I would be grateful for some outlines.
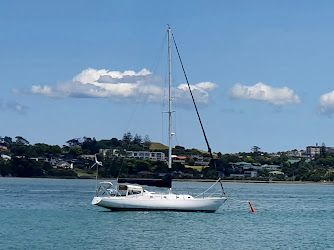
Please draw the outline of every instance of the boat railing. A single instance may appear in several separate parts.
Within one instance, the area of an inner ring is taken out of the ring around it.
[[[223,198],[224,196],[225,195],[219,192],[211,193],[202,193],[190,194],[190,192],[187,193],[189,194],[174,194],[176,197],[176,199],[188,199],[189,197],[189,196],[197,199],[204,198]],[[160,197],[160,199],[168,199],[169,195],[170,194],[164,193],[153,193],[155,194],[151,194],[151,198],[158,197]]]
[[[100,183],[97,189],[96,190],[96,195],[97,197],[106,196],[115,196],[117,192],[117,190],[116,190],[111,182],[100,182]]]

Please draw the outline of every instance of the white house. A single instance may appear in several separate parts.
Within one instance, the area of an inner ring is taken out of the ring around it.
[[[146,160],[157,160],[164,161],[165,159],[165,154],[162,152],[158,152],[140,151],[127,151],[126,154],[127,158],[141,159]]]
[[[11,160],[11,156],[5,155],[6,154],[2,154],[1,156],[5,161],[10,160]]]

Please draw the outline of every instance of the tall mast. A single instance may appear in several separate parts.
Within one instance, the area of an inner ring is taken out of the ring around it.
[[[168,94],[169,102],[169,111],[168,109],[169,122],[168,135],[169,133],[168,139],[169,151],[168,164],[168,168],[171,169],[172,167],[172,104],[171,106],[172,99],[171,95],[172,77],[172,69],[171,50],[171,40],[172,32],[170,27],[168,25],[168,47],[169,65],[169,96]]]

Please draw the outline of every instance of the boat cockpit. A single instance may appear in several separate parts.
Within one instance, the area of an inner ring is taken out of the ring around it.
[[[98,189],[96,191],[96,196],[134,196],[143,195],[144,192],[143,187],[135,185],[119,185],[119,186],[115,188],[115,186],[110,182],[100,182]]]
[[[141,186],[131,185],[119,185],[118,188],[119,193],[123,196],[138,195],[142,195],[143,193],[143,188]]]

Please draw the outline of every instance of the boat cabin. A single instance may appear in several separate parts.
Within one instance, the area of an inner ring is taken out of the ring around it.
[[[138,195],[142,195],[143,193],[143,188],[141,186],[129,185],[119,185],[118,189],[119,195],[120,193],[122,197],[123,196]]]

